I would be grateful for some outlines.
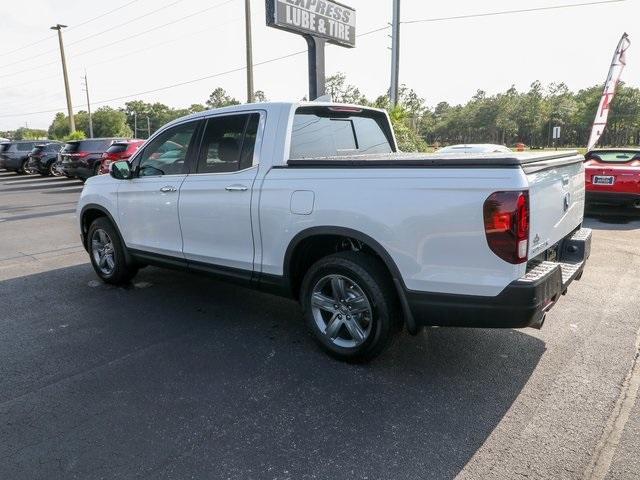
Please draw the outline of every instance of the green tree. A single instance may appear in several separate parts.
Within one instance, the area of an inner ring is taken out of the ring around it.
[[[366,104],[368,103],[365,97],[356,86],[347,83],[347,79],[345,73],[338,73],[326,78],[326,93],[331,96],[332,100],[339,103],[362,104]]]
[[[234,98],[228,95],[226,91],[222,88],[218,87],[210,94],[209,98],[206,102],[207,107],[212,109],[241,104],[240,102]]]
[[[97,137],[131,137],[133,134],[132,129],[128,126],[126,114],[122,111],[106,106],[100,108],[95,111],[92,116],[94,136]],[[87,133],[86,128],[82,129]]]

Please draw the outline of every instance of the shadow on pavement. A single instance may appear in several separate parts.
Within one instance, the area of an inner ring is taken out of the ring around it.
[[[88,264],[0,282],[0,295],[4,303],[0,331],[0,478],[234,478],[319,478],[323,479],[362,478],[452,478],[461,470],[505,415],[536,367],[545,349],[543,342],[519,330],[433,329],[414,338],[404,334],[389,352],[370,365],[356,366],[336,362],[320,352],[307,334],[296,303],[195,276],[152,268],[143,269],[129,289],[99,284]]]
[[[612,230],[631,230],[640,229],[640,210],[629,207],[621,207],[598,205],[592,205],[585,209],[585,226],[593,229]]]

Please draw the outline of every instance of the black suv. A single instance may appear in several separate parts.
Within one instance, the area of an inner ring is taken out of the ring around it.
[[[85,180],[99,173],[102,155],[114,142],[127,140],[123,138],[94,138],[67,142],[60,152],[60,168],[63,174],[72,178],[78,178]]]
[[[35,146],[29,154],[28,170],[34,173],[37,172],[44,176],[59,176],[60,174],[54,166],[63,144],[59,142],[46,142]]]
[[[28,168],[29,154],[36,145],[42,143],[42,141],[11,141],[0,144],[0,167],[21,174],[28,173]]]

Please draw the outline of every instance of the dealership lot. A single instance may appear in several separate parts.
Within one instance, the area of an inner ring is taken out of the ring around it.
[[[640,404],[632,398],[635,370],[640,312],[638,292],[640,214],[599,209],[589,215],[585,225],[594,229],[592,256],[583,277],[550,313],[542,330],[431,329],[414,338],[404,334],[389,352],[368,366],[354,366],[333,361],[316,348],[303,327],[296,303],[200,277],[153,268],[143,269],[129,288],[115,288],[98,282],[80,242],[74,214],[82,183],[62,178],[24,177],[0,170],[0,478],[295,478],[512,478],[522,474],[536,478],[583,478],[611,460],[606,478],[632,479],[640,469]]]

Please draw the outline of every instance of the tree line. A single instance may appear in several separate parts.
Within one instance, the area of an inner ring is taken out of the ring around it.
[[[572,93],[564,83],[554,83],[545,86],[538,81],[534,82],[527,91],[519,91],[513,87],[504,92],[492,95],[480,90],[465,104],[453,105],[443,101],[430,108],[414,90],[404,85],[400,88],[398,105],[391,107],[387,93],[372,99],[366,98],[357,87],[349,83],[345,74],[339,73],[327,78],[327,93],[331,95],[334,101],[367,105],[389,110],[400,148],[405,151],[424,151],[431,147],[459,143],[494,143],[512,146],[520,142],[532,148],[551,147],[554,143],[552,136],[553,127],[561,127],[561,137],[555,144],[561,147],[582,147],[586,145],[602,90],[601,84]],[[100,107],[92,115],[94,137],[114,136],[146,138],[163,125],[184,115],[241,103],[221,88],[216,88],[204,103],[193,104],[186,108],[174,108],[158,102],[152,103],[135,100],[128,102],[122,108]],[[613,103],[608,125],[599,145],[640,145],[640,89],[621,84]],[[8,136],[15,139],[44,138],[63,140],[69,138],[68,117],[63,113],[57,113],[47,131],[21,128],[13,132],[0,132],[0,136]],[[74,116],[77,132],[73,138],[89,137],[89,120],[87,111],[79,111]],[[255,93],[256,101],[268,101],[263,91]]]

